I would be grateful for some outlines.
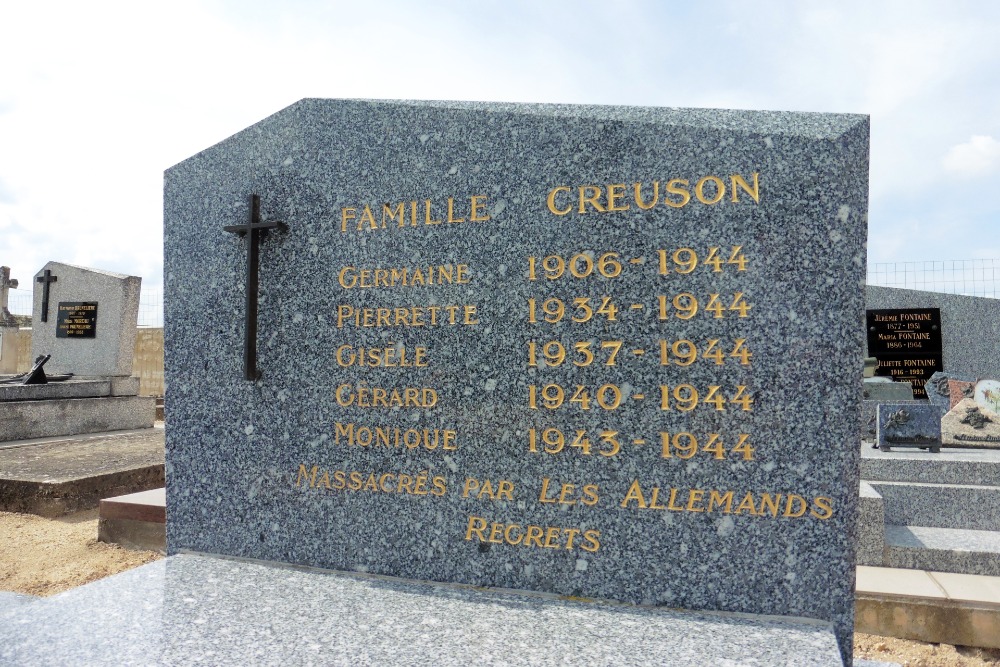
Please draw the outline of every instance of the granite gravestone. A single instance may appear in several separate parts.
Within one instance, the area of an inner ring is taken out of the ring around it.
[[[941,319],[940,310],[936,308],[917,309],[866,310],[867,334],[867,353],[880,361],[875,375],[890,377],[895,381],[908,381],[912,383],[914,399],[928,399],[924,386],[934,373],[943,370]]]
[[[49,261],[35,276],[32,358],[47,354],[53,356],[44,368],[49,374],[70,373],[80,377],[127,377],[131,375],[134,353],[141,278]]]
[[[55,436],[153,427],[155,418],[155,398],[139,396],[139,379],[131,376],[136,334],[140,278],[49,261],[35,276],[31,347],[37,366],[50,356],[41,371],[48,376],[62,375],[61,381],[42,384],[0,383],[0,442]]]
[[[304,100],[165,172],[166,366],[171,418],[167,426],[169,548],[398,576],[685,608],[808,617],[833,622],[846,655],[852,630],[861,358],[869,122],[864,116],[547,105]],[[280,220],[288,231],[253,232],[253,226]]]
[[[876,447],[883,451],[891,451],[894,447],[927,449],[936,453],[940,451],[941,443],[941,421],[943,413],[940,407],[925,402],[916,404],[906,403],[882,403],[876,406]]]

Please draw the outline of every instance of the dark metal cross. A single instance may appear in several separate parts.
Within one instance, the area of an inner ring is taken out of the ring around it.
[[[285,232],[289,228],[284,222],[278,221],[261,222],[260,217],[260,199],[258,195],[251,194],[251,218],[245,225],[224,226],[225,231],[248,237],[248,248],[246,280],[246,308],[244,354],[244,376],[247,381],[255,381],[262,376],[256,365],[257,355],[257,321],[259,285],[258,280],[259,242],[267,233],[268,229],[278,229]]]
[[[36,277],[36,281],[43,284],[43,291],[41,309],[41,322],[47,322],[48,318],[48,311],[50,291],[50,283],[57,281],[57,277],[52,275],[50,270],[46,269],[43,276]]]

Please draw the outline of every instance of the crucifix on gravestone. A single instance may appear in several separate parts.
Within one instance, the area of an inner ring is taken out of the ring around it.
[[[43,291],[41,309],[41,322],[47,322],[48,318],[48,311],[50,291],[50,283],[57,281],[57,277],[51,275],[51,270],[46,269],[43,276],[36,277],[36,281],[43,284]]]
[[[4,266],[0,268],[0,326],[7,327],[17,326],[17,322],[8,310],[8,299],[9,289],[16,289],[19,281],[10,279],[10,267]]]
[[[288,227],[284,222],[278,221],[262,222],[260,218],[260,199],[258,195],[251,194],[251,219],[244,225],[224,226],[225,231],[248,237],[248,246],[246,278],[246,310],[244,350],[244,376],[247,381],[255,381],[260,379],[261,375],[256,366],[257,351],[256,347],[257,329],[259,242],[266,234],[269,229],[278,229],[286,232]]]

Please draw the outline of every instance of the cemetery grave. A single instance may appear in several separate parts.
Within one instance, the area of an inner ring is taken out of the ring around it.
[[[251,660],[256,649],[304,659],[312,650],[361,659],[485,659],[518,644],[538,663],[568,654],[602,663],[640,654],[652,662],[703,664],[734,658],[833,666],[851,653],[859,453],[862,283],[867,195],[868,122],[865,116],[543,105],[304,100],[167,171],[165,193],[166,363],[171,418],[167,426],[167,559],[59,597],[60,629],[93,662],[146,650],[167,663],[222,650],[228,660]],[[39,658],[65,648],[48,613],[30,607],[3,628],[0,657]],[[580,626],[603,628],[600,644],[575,641]],[[341,571],[335,576],[278,567],[275,563]],[[114,618],[137,624],[125,646]],[[393,632],[371,633],[374,607]],[[82,297],[66,317],[87,324]],[[252,642],[265,621],[274,634]],[[80,611],[97,607],[102,618],[84,619]]]
[[[33,322],[31,341],[35,367],[26,374],[0,376],[0,510],[26,512],[54,516],[98,505],[100,498],[163,485],[163,431],[154,427],[155,399],[138,395],[139,381],[131,375],[140,278],[49,261],[35,276]]]

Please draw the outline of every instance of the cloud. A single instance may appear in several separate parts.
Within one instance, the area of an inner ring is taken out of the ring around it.
[[[991,136],[981,135],[975,135],[967,142],[953,146],[943,158],[943,165],[946,170],[963,174],[973,175],[982,174],[1000,166],[1000,142]]]

